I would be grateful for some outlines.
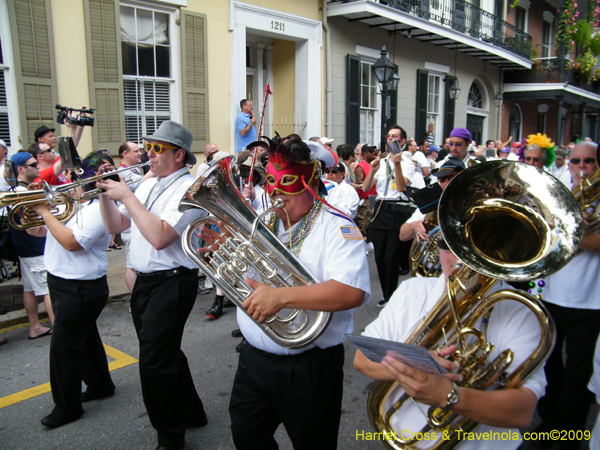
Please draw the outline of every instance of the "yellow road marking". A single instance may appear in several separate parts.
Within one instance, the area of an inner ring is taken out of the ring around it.
[[[23,324],[19,324],[4,328],[0,328],[0,334],[7,332],[8,332],[26,327],[30,326],[29,325],[28,323],[21,323]],[[39,320],[40,323],[48,323],[50,319],[47,318]]]
[[[47,393],[51,391],[50,383],[45,383],[45,384],[28,389],[0,398],[0,409],[25,400]],[[114,348],[104,344],[105,351],[108,356],[113,359],[108,365],[110,371],[116,370],[121,368],[138,362],[138,360]]]

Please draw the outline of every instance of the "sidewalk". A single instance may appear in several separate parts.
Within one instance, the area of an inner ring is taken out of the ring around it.
[[[27,322],[27,316],[23,304],[23,297],[22,282],[18,276],[0,283],[0,308],[4,308],[8,309],[8,313],[0,316],[0,330],[19,324]],[[108,264],[107,278],[109,287],[109,301],[117,301],[121,300],[129,295],[124,276],[125,272],[125,249],[119,250],[113,250],[107,252]],[[43,302],[38,305],[40,318],[47,317]]]

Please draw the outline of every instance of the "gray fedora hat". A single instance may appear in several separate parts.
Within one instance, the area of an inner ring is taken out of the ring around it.
[[[197,161],[195,155],[191,152],[191,148],[193,140],[193,135],[186,127],[174,121],[168,120],[161,123],[161,124],[153,135],[143,137],[143,139],[149,142],[153,140],[167,142],[185,150],[185,151],[188,156],[187,164],[194,165]]]

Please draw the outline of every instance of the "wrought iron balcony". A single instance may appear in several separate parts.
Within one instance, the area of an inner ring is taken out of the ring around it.
[[[526,59],[530,59],[532,40],[531,36],[487,11],[473,5],[464,0],[379,0],[377,3],[387,6],[412,16],[418,17],[429,22],[433,22],[508,51]],[[362,0],[330,0],[328,4],[352,3]]]
[[[576,70],[569,68],[570,64],[559,59],[554,58],[543,61],[539,64],[535,64],[531,70],[512,70],[504,72],[503,83],[563,83],[586,90],[598,95],[600,82],[595,81],[585,82]]]

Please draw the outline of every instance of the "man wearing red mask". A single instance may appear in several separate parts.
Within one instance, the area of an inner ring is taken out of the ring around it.
[[[278,139],[269,144],[269,161],[265,188],[273,201],[283,200],[283,207],[275,209],[268,219],[268,226],[319,282],[309,286],[276,288],[265,285],[256,274],[245,280],[255,290],[238,309],[238,323],[247,343],[241,351],[229,407],[234,444],[237,449],[274,449],[278,446],[272,434],[282,422],[295,448],[336,448],[341,411],[344,353],[343,342],[352,322],[353,310],[370,298],[370,285],[364,244],[359,231],[352,222],[335,214],[316,198],[322,195],[320,175],[321,164],[305,143],[293,138],[281,145]],[[262,323],[269,317],[282,311],[281,315],[289,315],[288,308],[332,312],[331,322],[323,334],[310,345],[301,349],[285,348],[275,343],[252,319]],[[203,226],[206,241],[214,242],[219,236]]]

